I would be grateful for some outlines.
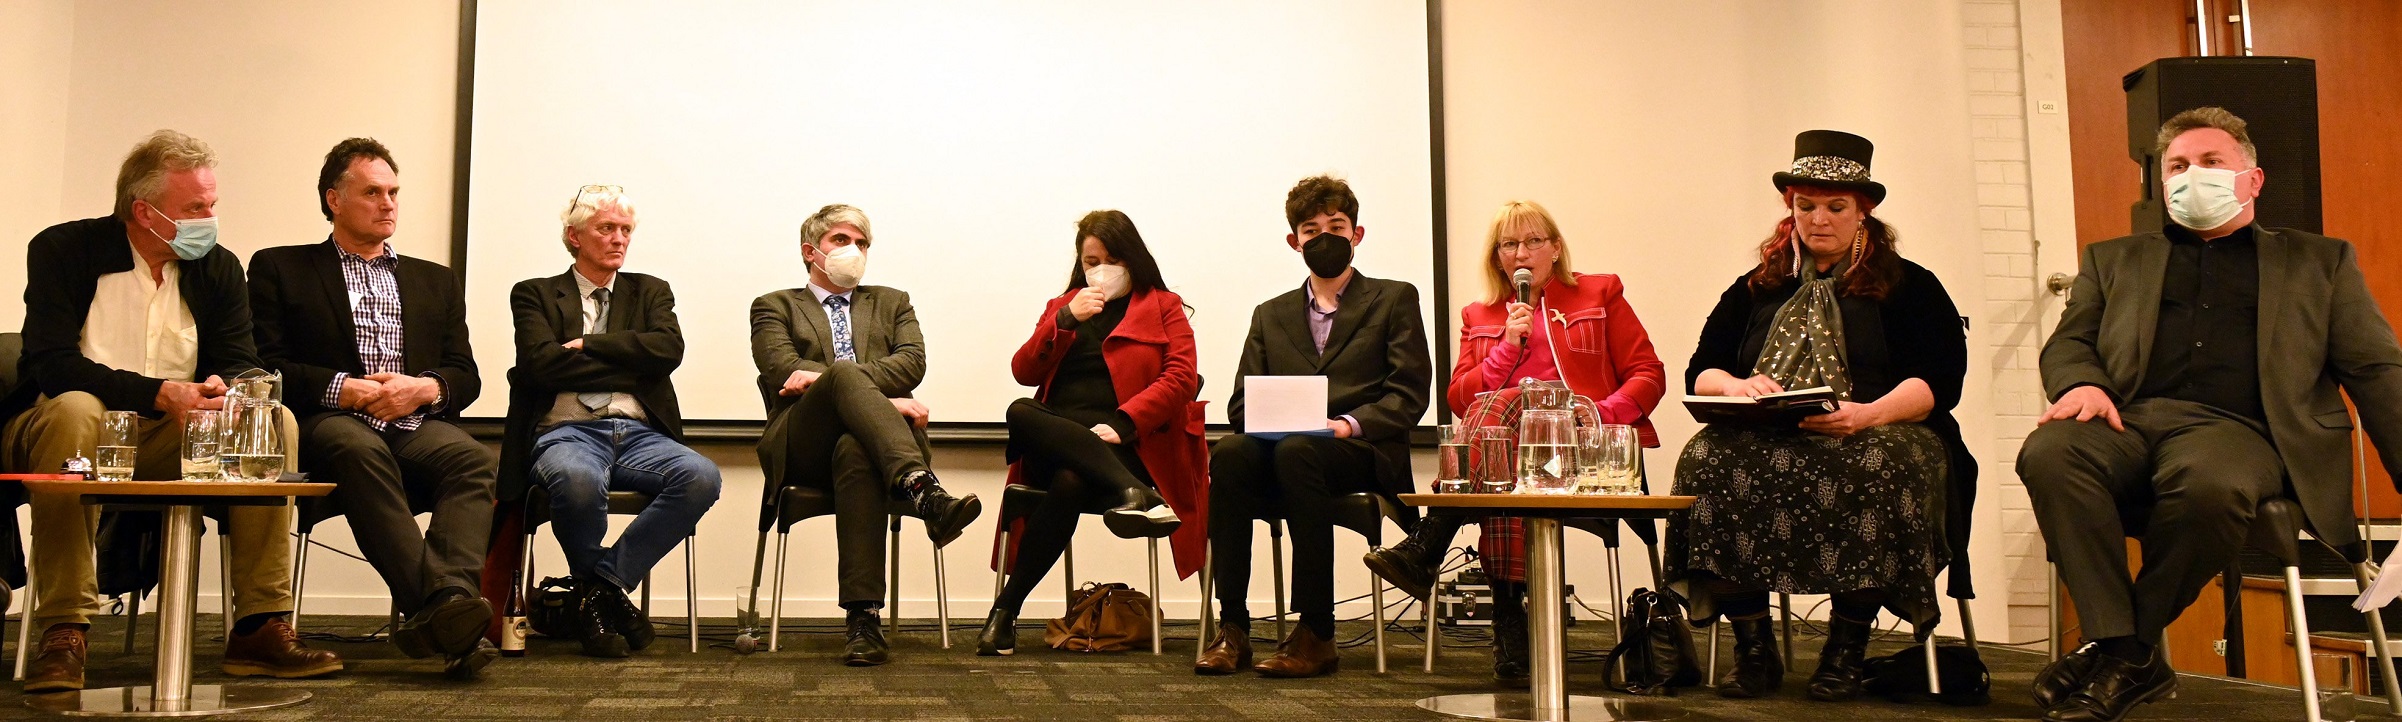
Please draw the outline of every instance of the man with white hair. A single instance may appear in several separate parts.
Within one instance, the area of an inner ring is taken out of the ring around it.
[[[653,565],[689,535],[720,494],[720,473],[712,462],[684,445],[680,412],[669,374],[681,364],[684,346],[669,284],[653,276],[621,271],[639,218],[634,203],[618,186],[582,186],[562,215],[562,241],[574,262],[565,274],[522,281],[511,292],[517,363],[509,375],[511,391],[497,492],[500,499],[520,499],[532,483],[548,492],[550,518],[575,583],[574,621],[585,656],[624,657],[651,644],[656,630],[625,593],[644,580]],[[653,497],[610,547],[601,546],[608,529],[608,494],[613,491],[639,492]]]
[[[113,215],[64,223],[43,230],[29,244],[22,367],[42,398],[0,432],[0,466],[12,472],[56,472],[67,458],[97,452],[103,416],[113,410],[139,413],[133,479],[181,479],[183,420],[190,411],[222,409],[227,379],[259,367],[241,261],[217,243],[215,155],[201,140],[163,129],[139,143],[120,166]],[[327,674],[343,668],[339,656],[301,644],[286,618],[295,606],[290,586],[290,506],[232,506],[230,567],[236,622],[221,667],[227,674],[292,678]],[[31,494],[34,594],[26,621],[44,631],[39,653],[26,670],[24,689],[29,694],[82,689],[88,621],[99,612],[92,545],[99,512],[71,494]],[[286,436],[296,428],[287,413]]]

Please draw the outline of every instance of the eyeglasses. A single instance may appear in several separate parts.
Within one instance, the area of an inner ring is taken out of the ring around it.
[[[623,195],[623,187],[615,185],[603,185],[593,184],[580,187],[575,197],[572,199],[568,210],[571,211],[578,205],[585,194],[605,195]]]
[[[1528,237],[1522,241],[1503,241],[1497,245],[1498,252],[1503,255],[1516,255],[1522,250],[1533,252],[1541,251],[1551,247],[1554,240],[1540,236]]]

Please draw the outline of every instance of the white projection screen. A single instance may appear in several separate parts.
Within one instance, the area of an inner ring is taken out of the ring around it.
[[[927,341],[929,372],[918,392],[940,422],[999,422],[1009,401],[1030,394],[1009,375],[1008,359],[1033,328],[1045,300],[1063,291],[1074,258],[1074,223],[1089,210],[1119,208],[1135,220],[1171,287],[1191,304],[1211,422],[1219,422],[1253,306],[1300,284],[1308,271],[1284,240],[1283,195],[1300,178],[1326,172],[1348,179],[1362,200],[1360,271],[1417,285],[1435,349],[1435,264],[1427,23],[1424,3],[1383,0],[891,2],[728,2],[488,0],[476,6],[466,260],[472,340],[488,386],[469,416],[505,415],[504,372],[514,364],[508,291],[517,281],[566,271],[558,216],[581,184],[622,185],[641,215],[627,267],[673,284],[688,355],[674,378],[686,419],[736,421],[764,418],[749,352],[748,306],[757,295],[807,284],[798,249],[798,224],[824,203],[852,203],[869,214],[875,239],[865,281],[910,292]]]

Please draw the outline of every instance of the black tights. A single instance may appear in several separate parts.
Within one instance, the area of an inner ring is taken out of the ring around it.
[[[1009,407],[1006,419],[1012,444],[1020,451],[1021,481],[1049,492],[1025,522],[1014,563],[994,607],[1014,613],[1062,555],[1071,540],[1082,511],[1094,507],[1094,498],[1119,499],[1125,490],[1146,488],[1150,485],[1128,465],[1115,446],[1103,441],[1086,426],[1067,418],[1030,399],[1021,399]]]

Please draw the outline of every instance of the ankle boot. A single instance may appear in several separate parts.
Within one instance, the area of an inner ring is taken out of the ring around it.
[[[987,621],[978,637],[977,656],[1005,656],[1014,654],[1016,612],[996,607],[989,612]]]
[[[1857,697],[1861,691],[1861,681],[1864,674],[1864,656],[1873,628],[1873,622],[1853,621],[1837,615],[1830,615],[1828,637],[1822,650],[1818,668],[1808,682],[1807,693],[1809,698],[1820,701],[1845,701]]]
[[[1528,621],[1523,599],[1518,595],[1524,584],[1494,580],[1492,586],[1494,597],[1494,609],[1492,631],[1494,642],[1493,678],[1497,685],[1508,688],[1527,688],[1530,683],[1530,665]]]
[[[1123,491],[1122,503],[1103,514],[1104,523],[1117,537],[1130,539],[1167,537],[1180,527],[1181,520],[1156,492],[1148,488],[1131,488]]]
[[[1371,550],[1363,559],[1369,568],[1388,583],[1419,600],[1428,600],[1445,552],[1449,549],[1450,542],[1464,522],[1459,517],[1427,516],[1412,526],[1408,538],[1393,546]]]
[[[1773,695],[1780,689],[1784,673],[1783,662],[1775,640],[1773,622],[1765,612],[1751,619],[1727,619],[1735,637],[1734,664],[1717,681],[1717,692],[1722,698],[1757,698]]]

